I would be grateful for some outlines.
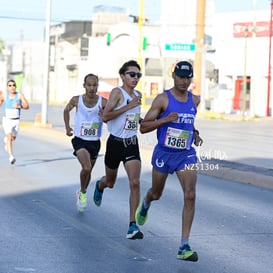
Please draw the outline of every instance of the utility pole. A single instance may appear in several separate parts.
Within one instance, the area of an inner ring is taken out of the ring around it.
[[[242,114],[243,118],[245,117],[246,113],[246,106],[247,88],[247,41],[249,33],[249,28],[247,25],[244,30],[244,37],[245,41],[244,48],[244,68],[243,85],[243,89],[242,106]]]
[[[204,52],[205,48],[204,49],[205,37],[205,24],[206,4],[206,0],[197,0],[196,3],[196,34],[195,43],[196,47],[194,65],[194,82],[196,87],[195,90],[196,95],[200,96],[204,95],[204,90],[202,90],[206,84],[202,82],[206,80],[205,79],[206,75],[202,75],[202,73],[207,73],[201,68],[206,67],[201,63],[207,61],[203,57]],[[202,101],[204,102],[204,98]]]
[[[270,100],[271,86],[271,57],[272,39],[272,20],[273,0],[272,0],[270,6],[270,17],[269,34],[269,53],[268,70],[268,78],[267,95],[267,103],[266,112],[266,116],[270,116],[271,114]]]
[[[50,31],[51,11],[51,0],[46,0],[47,1],[46,16],[45,36],[45,55],[44,70],[43,87],[42,106],[41,121],[42,125],[47,123],[47,118],[48,98],[48,89],[49,78],[48,80],[49,74],[49,47]]]
[[[138,26],[139,32],[138,52],[138,64],[140,65],[143,77],[144,75],[145,77],[145,61],[143,57],[143,41],[144,37],[143,33],[144,15],[144,0],[140,0],[139,3],[140,3],[139,10]],[[140,90],[142,94],[142,104],[145,108],[146,106],[146,91],[144,88],[143,81],[140,77],[140,79],[138,83],[138,87],[136,88],[140,89]]]
[[[254,54],[253,55],[252,61],[253,73],[251,77],[250,86],[251,86],[250,91],[250,111],[250,116],[254,116],[255,114],[255,104],[256,90],[258,90],[257,85],[258,84],[256,78],[256,63],[257,53],[256,34],[257,25],[256,14],[256,0],[253,0],[253,21],[252,32],[253,50]]]

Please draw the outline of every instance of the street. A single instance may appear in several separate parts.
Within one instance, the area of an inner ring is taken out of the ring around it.
[[[273,133],[273,119],[263,119],[251,121],[237,121],[216,119],[212,119],[210,120],[197,117],[196,126],[199,130],[202,137],[204,139],[204,143],[199,152],[203,159],[210,159],[210,156],[222,161],[235,162],[238,167],[238,164],[242,164],[251,169],[253,166],[261,168],[261,171],[268,172],[273,176],[273,157],[271,151],[273,151],[273,141],[272,137]],[[47,113],[47,121],[55,128],[63,130],[64,126],[63,117],[63,112],[64,106],[60,106],[49,105]],[[22,121],[31,122],[33,123],[37,114],[41,112],[41,104],[31,104],[30,109],[22,112]],[[142,145],[153,146],[156,141],[156,136],[155,131],[147,134],[139,134]],[[72,111],[71,114],[71,124],[74,124],[74,116]],[[108,135],[106,129],[104,135]],[[144,111],[142,115],[146,115]]]
[[[273,204],[273,190],[216,178],[200,174],[198,178],[196,212],[190,242],[199,255],[199,262],[193,263],[175,260],[180,241],[182,194],[175,175],[169,176],[163,197],[152,205],[147,223],[141,229],[144,233],[144,240],[130,241],[125,238],[128,227],[128,181],[121,165],[116,187],[105,191],[101,208],[96,207],[92,200],[95,180],[102,175],[104,170],[103,157],[105,145],[103,143],[99,159],[94,169],[88,192],[89,202],[88,209],[83,213],[77,213],[75,206],[75,192],[79,186],[79,164],[72,154],[71,142],[62,129],[41,128],[33,126],[22,126],[14,147],[17,160],[15,165],[10,165],[2,144],[0,148],[1,189],[0,194],[0,204],[1,210],[0,233],[0,273],[28,272],[51,273],[106,273],[156,273],[176,272],[181,273],[271,273],[273,266],[272,244],[273,238],[272,228],[273,224],[272,208]],[[150,187],[151,177],[150,156],[152,151],[148,144],[141,150],[142,160],[141,195]],[[0,139],[4,138],[1,127]],[[204,134],[206,129],[200,126]],[[225,135],[222,131],[216,133]]]

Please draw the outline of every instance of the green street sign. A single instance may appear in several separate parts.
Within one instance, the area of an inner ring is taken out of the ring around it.
[[[170,50],[173,51],[195,51],[195,44],[185,44],[177,43],[174,43],[170,44],[165,44],[165,50],[170,51]]]

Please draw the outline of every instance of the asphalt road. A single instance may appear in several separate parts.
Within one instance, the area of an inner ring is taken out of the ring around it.
[[[1,185],[0,196],[1,219],[0,224],[0,273],[34,272],[45,273],[128,273],[164,273],[168,272],[187,273],[271,273],[273,266],[272,244],[273,240],[272,228],[273,224],[272,208],[273,204],[273,190],[201,174],[198,179],[196,213],[191,236],[191,245],[199,253],[199,262],[192,263],[176,260],[176,255],[180,240],[181,213],[182,197],[175,175],[169,176],[165,190],[161,200],[152,204],[147,223],[141,228],[145,236],[143,240],[131,241],[125,238],[128,227],[128,183],[121,165],[116,187],[105,191],[102,206],[98,209],[92,201],[95,180],[103,174],[103,164],[104,144],[93,174],[92,181],[88,191],[89,201],[88,209],[83,213],[77,213],[75,206],[75,192],[79,185],[79,164],[73,156],[70,141],[61,128],[43,128],[24,125],[15,144],[16,165],[10,165],[2,145],[0,147],[0,181]],[[152,150],[146,147],[141,150],[143,165],[141,183],[142,194],[149,188],[151,181],[150,155]]]

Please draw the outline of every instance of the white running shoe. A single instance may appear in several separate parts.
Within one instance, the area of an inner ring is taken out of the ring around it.
[[[12,155],[10,155],[9,160],[11,164],[14,164],[16,162],[16,158]]]

